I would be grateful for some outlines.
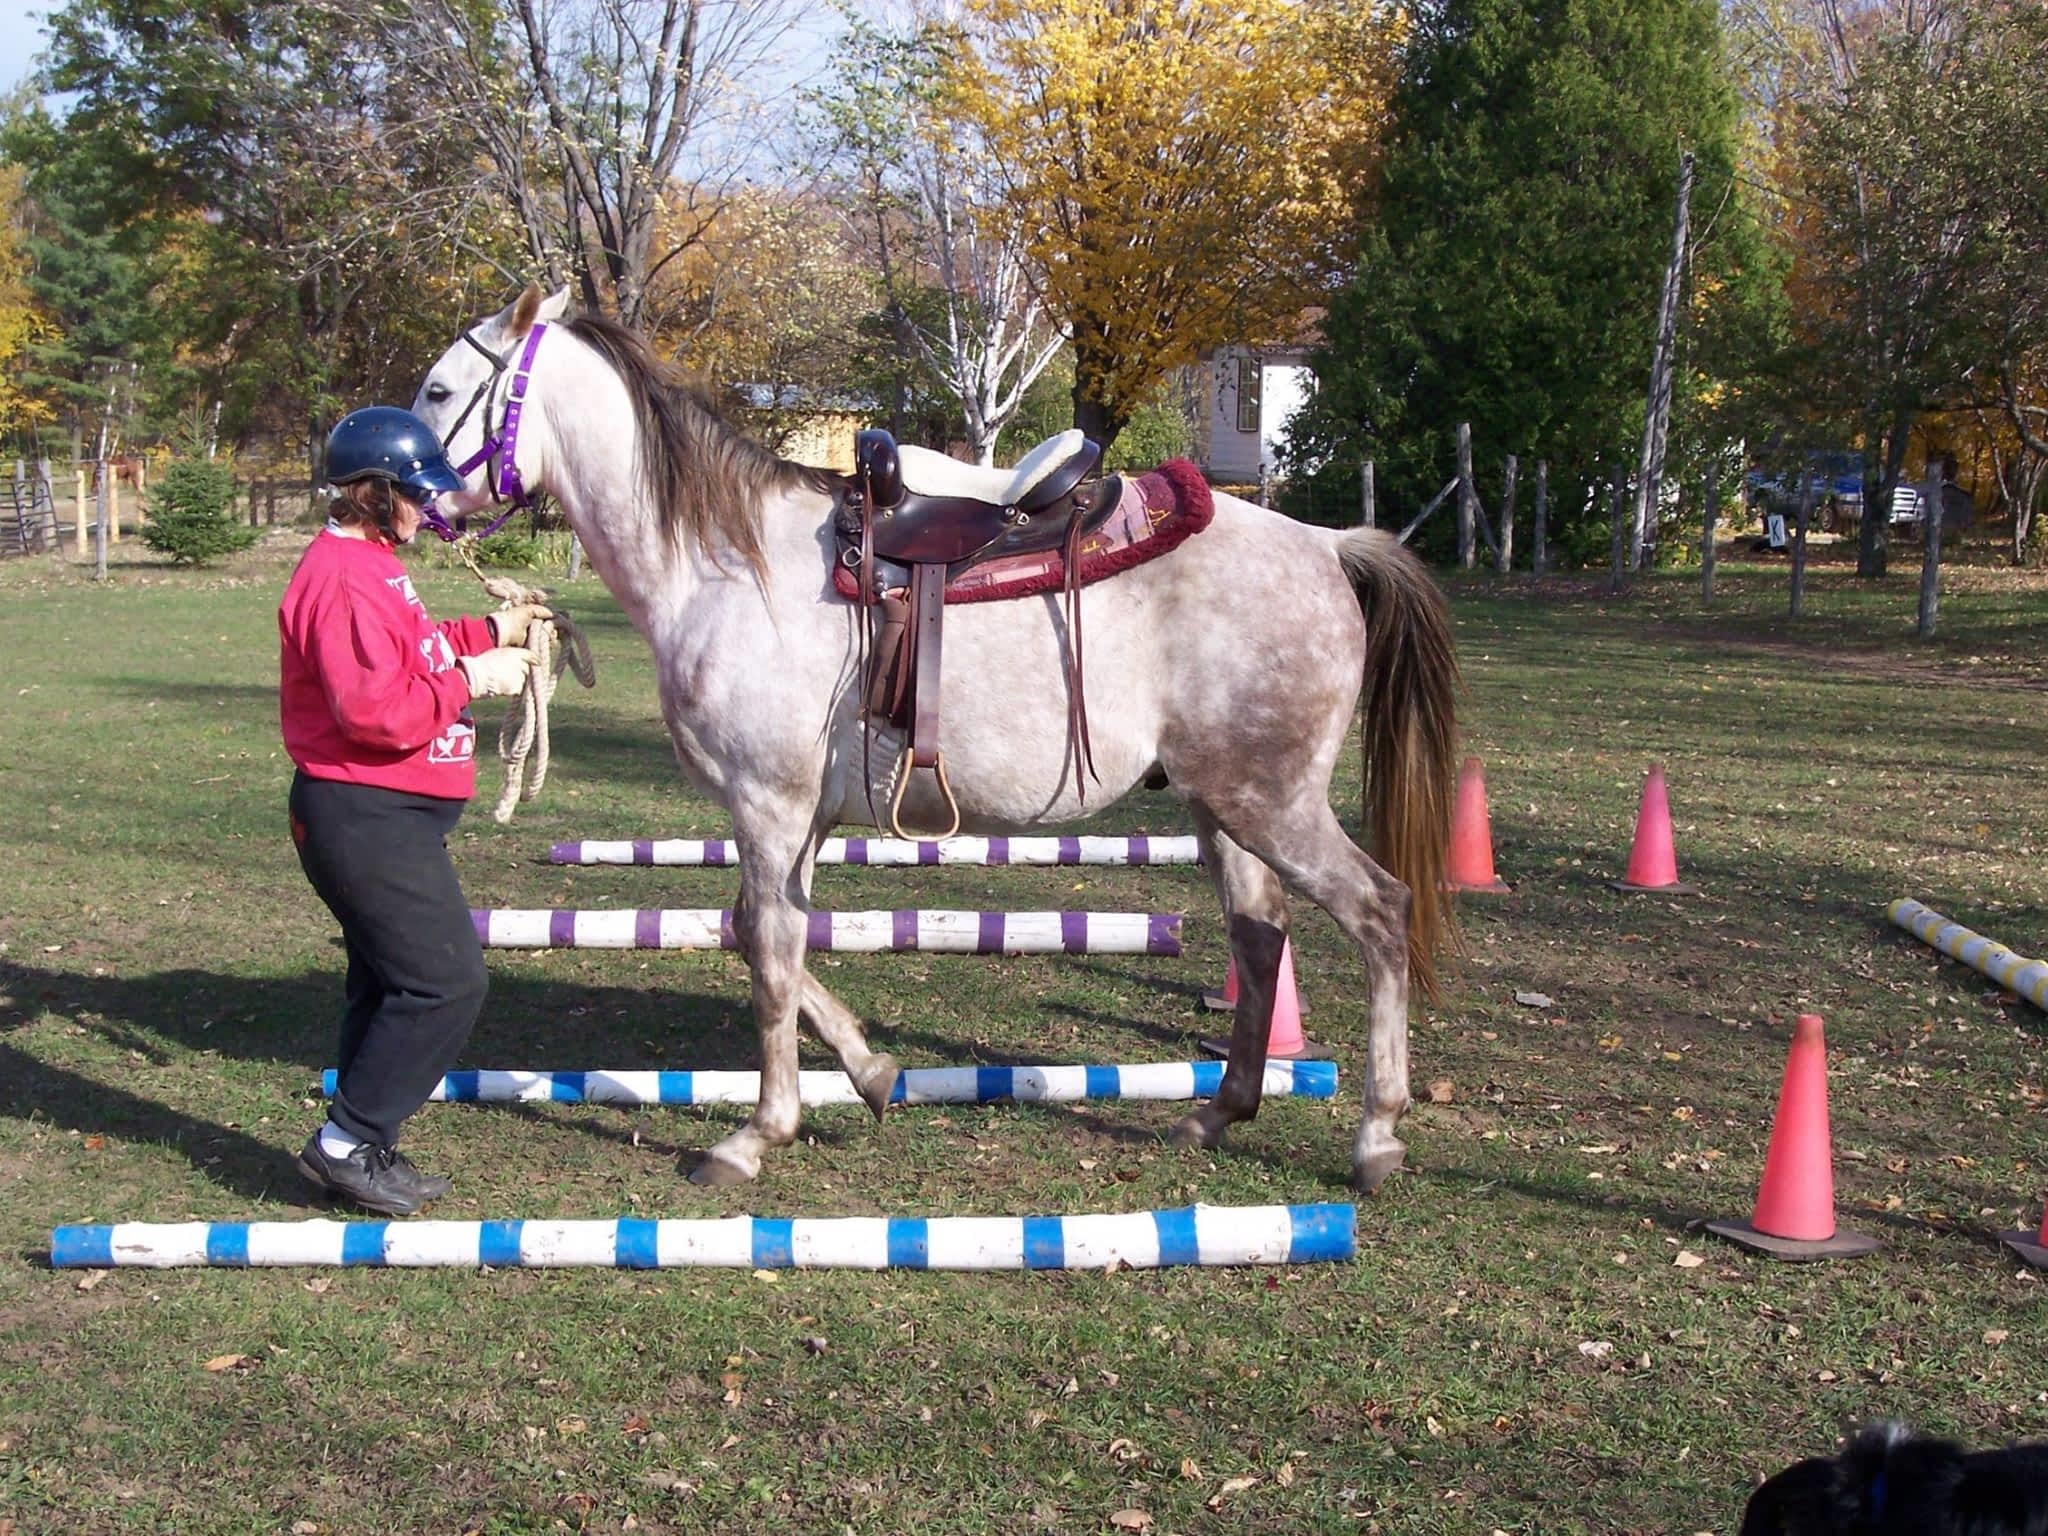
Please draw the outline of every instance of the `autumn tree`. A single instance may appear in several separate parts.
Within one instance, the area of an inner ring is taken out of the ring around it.
[[[1107,444],[1170,370],[1232,340],[1295,329],[1300,313],[1341,278],[1355,232],[1354,206],[1378,141],[1390,77],[1391,20],[1378,8],[1336,0],[968,0],[963,19],[966,41],[950,79],[950,112],[975,139],[1001,189],[1001,212],[1040,274],[1046,301],[1073,339],[1075,423]]]
[[[957,403],[968,450],[979,463],[992,464],[998,438],[1066,341],[1050,315],[1019,224],[1003,216],[997,168],[965,124],[946,120],[944,87],[949,60],[960,41],[955,30],[930,22],[896,34],[856,18],[843,45],[835,86],[813,97],[825,159],[840,186],[850,229],[864,248],[884,294],[889,324]]]
[[[2017,150],[2001,129],[2011,101],[2000,29],[1962,8],[1914,5],[1849,6],[1841,0],[1822,0],[1811,32],[1814,42],[1790,112],[1786,175],[1794,266],[1797,408],[1865,450],[1864,505],[1876,514],[1900,480],[1908,441],[1926,416],[1966,406],[1978,388],[1971,376],[1984,356],[1983,307],[1995,278],[1999,229],[2010,215],[2009,157]],[[1883,515],[1863,518],[1857,570],[1866,577],[1883,571]]]

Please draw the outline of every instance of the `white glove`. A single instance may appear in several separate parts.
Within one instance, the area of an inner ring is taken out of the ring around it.
[[[531,625],[536,621],[552,618],[552,610],[541,604],[523,604],[489,614],[487,619],[499,646],[521,646],[525,644]]]
[[[459,663],[469,682],[472,698],[517,695],[524,687],[534,659],[533,653],[522,647],[502,646],[484,652],[459,658]]]

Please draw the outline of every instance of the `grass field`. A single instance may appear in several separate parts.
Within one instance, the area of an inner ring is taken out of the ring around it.
[[[2048,946],[2048,803],[2037,713],[2048,700],[2048,585],[1988,569],[1950,575],[1939,641],[1911,641],[1911,571],[1868,589],[1823,561],[1792,627],[1779,571],[1726,566],[1712,611],[1676,576],[1615,602],[1570,581],[1459,590],[1467,742],[1486,759],[1498,859],[1516,894],[1464,908],[1466,945],[1440,1006],[1416,1012],[1410,1170],[1361,1207],[1358,1261],[1303,1269],[979,1276],[715,1272],[51,1272],[52,1225],[127,1219],[293,1219],[305,1213],[290,1158],[318,1117],[341,954],[289,850],[275,719],[275,601],[294,550],[282,535],[222,573],[172,573],[133,545],[103,590],[56,562],[0,569],[0,1226],[0,1532],[1043,1531],[1730,1532],[1752,1481],[1867,1415],[1895,1413],[1978,1442],[2048,1433],[2045,1287],[1998,1252],[1992,1233],[2039,1220],[2048,1171],[2042,1017],[1885,925],[1883,903],[1907,893],[2030,953]],[[1338,1103],[1274,1102],[1219,1155],[1167,1148],[1173,1105],[864,1111],[821,1110],[753,1188],[704,1192],[678,1174],[740,1111],[432,1107],[415,1120],[409,1147],[458,1180],[446,1216],[1042,1213],[1344,1198],[1364,1016],[1360,975],[1327,918],[1305,912],[1295,938],[1310,1027],[1347,1069]],[[1183,960],[818,957],[828,979],[905,1063],[1186,1059],[1204,1027],[1195,994],[1224,968],[1218,918],[1197,871],[821,871],[820,905],[1185,907]],[[476,905],[721,905],[731,872],[555,869],[539,861],[556,838],[716,834],[723,823],[673,772],[641,647],[597,585],[563,596],[597,643],[601,687],[560,696],[550,788],[506,829],[473,811],[454,851]],[[751,1066],[744,970],[729,955],[499,954],[469,1065],[563,1067]],[[1846,1224],[1883,1235],[1884,1253],[1848,1266],[1780,1266],[1715,1243],[1693,1224],[1750,1209],[1793,1012],[1827,1016],[1839,1196]],[[1667,763],[1688,900],[1616,896],[1644,765]],[[1168,797],[1124,805],[1099,830],[1183,831]],[[438,566],[421,584],[437,614],[475,605],[473,582]],[[1355,760],[1338,799],[1356,817]]]

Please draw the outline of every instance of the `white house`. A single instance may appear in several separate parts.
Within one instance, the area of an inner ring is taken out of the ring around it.
[[[1197,446],[1205,470],[1214,482],[1251,485],[1258,481],[1262,465],[1269,471],[1277,470],[1279,445],[1289,418],[1305,402],[1315,386],[1306,345],[1229,346],[1205,358],[1206,439]]]

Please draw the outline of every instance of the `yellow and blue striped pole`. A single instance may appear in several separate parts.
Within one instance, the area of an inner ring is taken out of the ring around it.
[[[2006,989],[2032,1002],[2035,1006],[2048,1012],[2048,962],[2021,955],[2000,943],[1968,929],[1915,900],[1900,898],[1888,905],[1889,920],[1927,944],[1982,973]]]

